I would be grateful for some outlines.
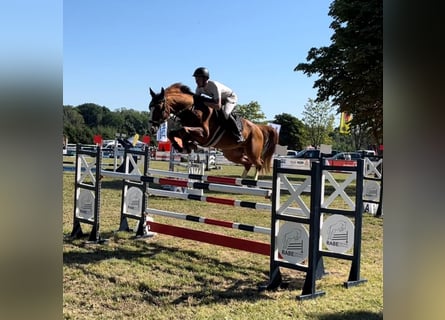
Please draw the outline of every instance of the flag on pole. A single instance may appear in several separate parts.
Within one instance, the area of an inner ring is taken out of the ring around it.
[[[352,115],[346,112],[342,112],[341,114],[340,123],[339,132],[343,134],[349,134],[350,127],[350,123],[349,123],[352,119]]]
[[[281,125],[279,124],[272,123],[268,123],[268,125],[276,129],[278,134],[280,133],[280,131]]]
[[[102,145],[102,136],[100,135],[94,135],[93,140],[94,144],[98,145]]]
[[[147,144],[148,146],[150,143],[150,136],[144,135],[143,135],[142,139],[143,143]]]
[[[133,141],[132,142],[133,146],[137,146],[136,145],[139,140],[139,134],[136,133],[133,137]]]
[[[167,132],[168,129],[167,122],[163,122],[160,126],[157,132],[157,141],[165,142],[168,141]]]

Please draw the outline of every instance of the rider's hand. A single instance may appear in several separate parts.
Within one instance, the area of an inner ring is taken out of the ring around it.
[[[201,97],[201,101],[207,103],[213,104],[217,104],[217,100],[216,102],[215,99],[202,96]]]
[[[203,101],[203,99],[204,97],[200,95],[195,94],[194,96],[193,94],[194,104],[198,103],[202,103]]]

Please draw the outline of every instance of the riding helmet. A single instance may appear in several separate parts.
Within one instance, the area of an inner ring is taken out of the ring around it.
[[[194,77],[200,76],[204,77],[209,78],[209,72],[207,68],[203,67],[200,67],[196,69],[193,74]]]

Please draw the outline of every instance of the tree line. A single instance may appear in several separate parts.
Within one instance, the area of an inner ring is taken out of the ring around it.
[[[87,103],[76,106],[63,105],[63,136],[71,143],[92,144],[94,135],[101,135],[103,139],[114,139],[116,133],[123,133],[128,136],[136,134],[143,135],[148,133],[148,123],[149,115],[148,111],[139,111],[124,108],[112,111],[105,106],[100,106],[94,103]]]
[[[258,102],[254,101],[247,104],[238,105],[236,109],[239,115],[258,124],[274,123],[280,125],[279,144],[295,150],[301,150],[309,146],[318,146],[322,144],[332,145],[334,150],[351,151],[368,146],[363,144],[355,145],[352,135],[340,134],[338,128],[334,126],[334,116],[331,105],[324,103],[316,103],[310,98],[304,110],[305,117],[301,120],[290,114],[286,113],[278,114],[271,120],[267,120]],[[92,144],[94,135],[101,135],[103,139],[114,139],[117,133],[122,133],[129,137],[135,134],[144,135],[149,135],[148,126],[149,112],[123,108],[113,111],[106,107],[91,103],[87,103],[76,106],[63,105],[63,136],[71,143]],[[157,145],[156,136],[150,136],[152,145]],[[361,142],[367,144],[367,140]]]

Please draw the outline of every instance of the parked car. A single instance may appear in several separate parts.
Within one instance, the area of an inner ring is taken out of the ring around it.
[[[63,150],[63,155],[70,156],[75,156],[76,154],[76,144],[67,144],[65,148]]]
[[[323,157],[330,157],[332,156],[332,152],[331,154],[327,154],[321,153],[319,149],[305,149],[298,152],[295,157],[297,158],[310,159],[314,159],[314,160],[318,159],[322,156]]]
[[[105,158],[114,158],[115,151],[114,147],[110,148],[103,148],[102,151],[102,156]],[[125,149],[122,147],[118,147],[116,153],[117,157],[123,157]]]
[[[105,158],[113,158],[114,156],[114,148],[103,148],[102,151],[102,156]]]
[[[374,150],[357,150],[357,152],[361,154],[362,159],[367,158],[371,161],[377,161],[379,160],[379,156],[377,154]]]
[[[298,151],[294,150],[287,150],[287,152],[286,156],[289,157],[296,157],[298,153]]]
[[[340,152],[333,156],[328,158],[325,158],[325,164],[331,166],[353,167],[357,166],[357,160],[361,159],[361,154],[357,152]],[[341,172],[343,171],[339,171],[337,172]]]
[[[360,153],[356,152],[342,152],[338,153],[332,157],[326,159],[333,160],[357,160],[362,158]]]

